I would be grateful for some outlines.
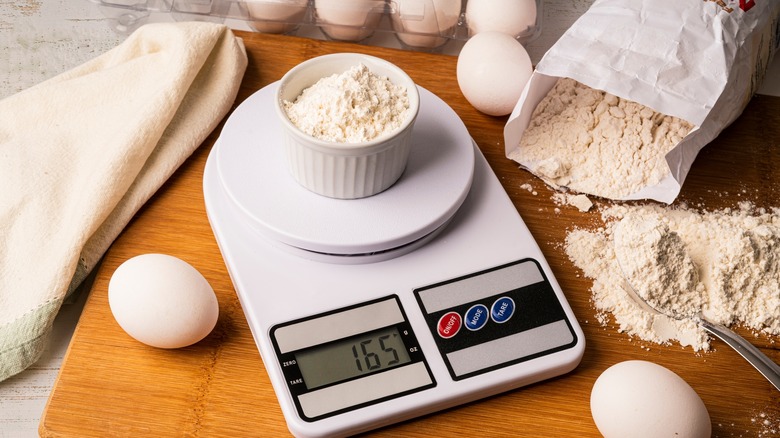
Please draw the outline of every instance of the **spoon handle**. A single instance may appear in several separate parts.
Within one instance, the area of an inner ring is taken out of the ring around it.
[[[724,326],[701,319],[700,323],[706,330],[726,343],[739,353],[745,359],[752,365],[768,380],[780,391],[780,367],[756,347],[734,332]]]

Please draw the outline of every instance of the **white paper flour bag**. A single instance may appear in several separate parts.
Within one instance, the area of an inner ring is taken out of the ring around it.
[[[616,200],[651,199],[667,203],[674,201],[698,152],[739,116],[762,81],[772,57],[780,44],[780,0],[722,0],[668,1],[646,0],[597,0],[545,55],[536,68],[504,130],[506,155],[555,187]]]

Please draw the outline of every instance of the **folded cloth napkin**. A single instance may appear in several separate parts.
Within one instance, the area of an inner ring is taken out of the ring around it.
[[[188,156],[203,142],[233,105],[247,62],[243,43],[224,25],[192,22],[151,24],[141,27],[117,47],[76,68],[0,101],[0,381],[17,373],[36,361],[42,352],[54,318],[66,296],[84,279],[131,218]]]

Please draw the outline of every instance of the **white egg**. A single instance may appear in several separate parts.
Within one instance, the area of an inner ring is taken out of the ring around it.
[[[462,7],[462,0],[395,0],[396,10],[391,16],[393,27],[399,40],[410,47],[429,48],[435,48],[445,44],[448,40],[447,36],[451,33],[453,28],[457,25]]]
[[[652,362],[633,360],[619,363],[605,370],[596,381],[592,389],[590,402],[592,416],[601,434],[606,438],[622,438],[626,437],[641,438],[670,437],[683,438],[703,438],[711,436],[711,422],[707,409],[698,394],[680,377],[669,369]]]
[[[315,0],[314,4],[317,21],[325,35],[334,40],[349,41],[360,41],[372,35],[379,24],[384,12],[385,0]]]
[[[530,27],[535,26],[537,13],[536,0],[469,0],[466,5],[465,18],[471,36],[483,32],[493,31],[500,32],[516,37],[528,31]]]
[[[109,282],[108,291],[108,300],[111,311],[121,328],[132,337],[145,344],[161,348],[179,348],[193,344],[205,338],[216,325],[219,313],[218,302],[213,290],[205,278],[193,267],[184,261],[172,256],[161,254],[145,254],[131,258],[120,265],[113,274]]]
[[[247,1],[246,5],[250,19],[248,22],[251,27],[257,31],[267,33],[284,33],[289,32],[296,28],[304,17],[307,11],[307,6],[308,0],[256,0],[254,1]]]
[[[510,36],[499,32],[485,32],[473,36],[464,45],[457,60],[457,79],[461,91],[470,104],[480,111],[488,115],[499,116],[511,113],[532,73],[533,69],[530,58],[524,47],[516,40]]]

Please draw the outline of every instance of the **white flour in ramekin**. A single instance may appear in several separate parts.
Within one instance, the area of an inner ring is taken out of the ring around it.
[[[358,143],[372,140],[382,135],[399,129],[406,118],[406,114],[409,109],[409,101],[406,88],[392,83],[388,78],[372,73],[366,65],[360,64],[341,74],[336,74],[323,78],[303,91],[294,102],[285,101],[284,106],[290,121],[305,133],[322,140],[346,143]]]

